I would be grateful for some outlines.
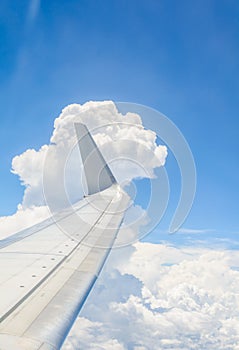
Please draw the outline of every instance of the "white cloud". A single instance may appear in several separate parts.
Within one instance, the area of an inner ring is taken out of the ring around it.
[[[0,217],[0,224],[1,228],[0,239],[6,238],[8,236],[23,229],[31,226],[46,219],[50,214],[49,210],[47,206],[33,206],[29,208],[23,208],[21,204],[20,205],[19,203],[18,208],[16,213],[10,216],[6,216]]]
[[[140,229],[143,226],[147,224],[150,220],[147,214],[147,211],[143,209],[138,205],[131,205],[126,212],[123,223],[115,241],[115,246],[120,247],[127,245],[128,245],[137,241],[144,235],[144,232],[141,232]]]
[[[210,229],[199,229],[185,228],[181,228],[176,232],[180,233],[191,234],[196,234],[207,233],[215,231],[216,230]]]
[[[90,350],[101,350],[105,349],[116,350],[126,350],[124,346],[115,339],[108,338],[106,334],[104,333],[104,329],[102,323],[98,322],[92,322],[87,319],[83,318],[79,318],[76,322],[76,326],[78,330],[78,337],[71,337],[65,346],[64,345],[65,350],[85,349]]]
[[[77,200],[82,194],[81,173],[79,152],[77,148],[74,123],[78,121],[85,123],[94,135],[96,141],[103,153],[106,159],[110,163],[114,173],[119,182],[130,180],[135,177],[153,177],[155,168],[164,164],[167,154],[167,150],[165,146],[158,146],[156,143],[156,134],[152,131],[143,128],[140,116],[132,113],[128,113],[123,115],[118,112],[115,105],[112,101],[107,101],[103,102],[88,102],[83,105],[77,104],[70,105],[63,109],[59,117],[55,119],[53,133],[50,146],[44,145],[39,151],[33,150],[28,150],[22,154],[14,158],[12,162],[12,171],[20,177],[22,183],[26,188],[22,204],[24,208],[34,205],[44,205],[44,190],[46,190],[46,185],[43,189],[42,178],[44,169],[45,180],[50,184],[51,191],[54,195],[54,200],[60,208],[60,203],[63,202],[61,189],[62,185],[59,181],[59,175],[64,170],[65,176],[66,192],[72,201]],[[49,154],[51,154],[51,162],[44,163],[45,159],[49,159]]]
[[[236,252],[194,248],[189,247],[180,249],[170,246],[145,243],[137,243],[133,247],[119,250],[113,253],[101,277],[98,281],[81,315],[67,340],[66,344],[70,344],[78,338],[77,332],[81,326],[82,317],[90,321],[89,331],[85,322],[84,332],[88,335],[80,340],[81,348],[85,348],[94,341],[94,335],[100,330],[109,341],[116,341],[126,349],[148,349],[152,350],[165,349],[200,349],[220,350],[231,349],[235,350],[239,348],[239,328],[238,317],[239,295],[239,272],[231,267],[239,265],[239,259]],[[112,349],[106,343],[102,343],[100,349]]]
[[[32,206],[45,205],[43,197],[44,196],[42,184],[42,175],[44,164],[45,157],[48,150],[48,146],[44,145],[39,151],[33,149],[29,149],[20,155],[14,157],[12,161],[12,172],[19,176],[21,182],[26,188],[24,194],[23,201],[23,205],[25,209]]]

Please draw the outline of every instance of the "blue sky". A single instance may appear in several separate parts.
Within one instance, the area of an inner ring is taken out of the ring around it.
[[[166,115],[177,125],[188,141],[194,155],[197,169],[198,184],[195,202],[185,226],[193,228],[204,228],[229,233],[239,232],[238,222],[239,172],[238,154],[239,148],[238,126],[239,94],[239,5],[237,0],[191,1],[81,1],[42,0],[14,2],[3,0],[0,5],[0,28],[1,32],[0,77],[1,118],[0,139],[0,216],[15,213],[17,204],[21,202],[23,190],[17,177],[10,173],[12,158],[28,148],[38,148],[49,141],[55,118],[64,106],[74,102],[83,103],[89,100],[107,100],[135,102],[153,107]],[[170,155],[168,162],[172,181],[175,165]]]

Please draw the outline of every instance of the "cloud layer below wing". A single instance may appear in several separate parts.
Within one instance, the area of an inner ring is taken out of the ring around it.
[[[153,244],[144,242],[136,244],[119,252],[114,252],[83,311],[63,348],[72,350],[77,348],[98,349],[135,349],[139,350],[178,349],[239,349],[239,330],[238,317],[239,295],[239,272],[236,267],[239,262],[237,252],[187,247],[179,248],[162,244]]]

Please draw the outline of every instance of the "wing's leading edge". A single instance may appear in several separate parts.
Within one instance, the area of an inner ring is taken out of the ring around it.
[[[60,348],[76,318],[98,276],[113,245],[124,216],[130,198],[119,186],[85,125],[77,124],[76,129],[88,187],[89,196],[74,205],[72,210],[66,210],[58,214],[55,220],[50,219],[31,228],[14,235],[0,242],[0,350],[56,350]]]

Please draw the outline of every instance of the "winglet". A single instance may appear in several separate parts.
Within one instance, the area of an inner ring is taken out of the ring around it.
[[[99,192],[109,187],[116,182],[115,178],[112,173],[104,158],[98,148],[95,142],[88,129],[84,124],[80,123],[75,123],[75,127],[78,140],[79,147],[84,168],[88,190],[89,195]]]

